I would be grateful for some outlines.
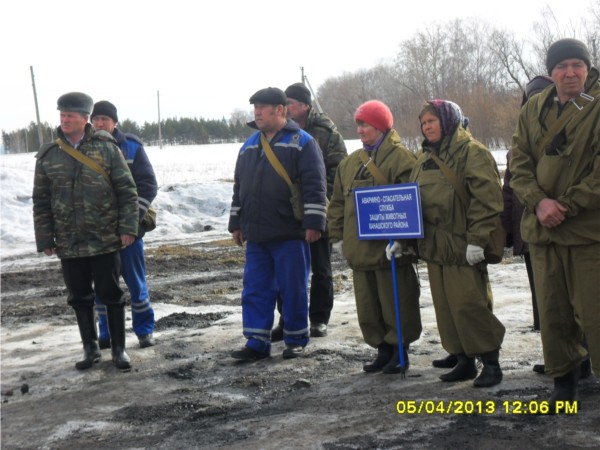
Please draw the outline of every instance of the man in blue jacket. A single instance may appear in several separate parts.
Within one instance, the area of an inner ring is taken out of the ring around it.
[[[295,358],[302,354],[309,339],[308,314],[308,278],[310,271],[310,244],[318,240],[326,228],[326,180],[323,158],[315,140],[295,122],[286,118],[286,94],[279,89],[270,87],[257,91],[249,100],[254,106],[255,121],[248,124],[258,129],[242,146],[236,163],[229,229],[236,244],[242,246],[246,241],[246,261],[244,273],[242,299],[243,333],[248,341],[242,349],[231,354],[234,359],[250,361],[269,357],[271,352],[271,330],[278,290],[283,298],[284,336],[285,347],[283,358]],[[296,220],[290,199],[291,191],[287,183],[277,172],[265,153],[268,146],[293,182],[299,182],[302,192],[304,218]]]
[[[146,279],[143,237],[146,231],[146,223],[144,219],[152,202],[156,197],[158,188],[154,171],[142,144],[139,138],[132,134],[124,133],[117,128],[118,118],[116,106],[109,101],[100,101],[95,103],[91,116],[91,121],[95,129],[107,131],[114,137],[124,156],[130,170],[138,192],[139,216],[139,229],[137,237],[133,244],[120,250],[120,255],[122,263],[121,269],[122,275],[131,295],[132,319],[134,331],[142,348],[154,345],[153,332],[155,320],[153,310],[150,301]],[[106,308],[101,298],[96,298],[96,309],[99,319],[99,345],[101,349],[110,348],[110,337],[107,324]]]

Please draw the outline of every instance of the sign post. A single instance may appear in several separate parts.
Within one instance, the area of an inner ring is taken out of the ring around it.
[[[410,239],[423,238],[423,229],[419,187],[417,183],[406,183],[404,184],[359,188],[354,190],[358,235],[358,240],[377,240],[389,239],[389,246],[393,245],[395,239]],[[392,256],[391,260],[398,341],[399,358],[402,378],[405,378],[405,366],[402,337],[402,329],[400,317],[399,298],[397,283],[395,257]]]

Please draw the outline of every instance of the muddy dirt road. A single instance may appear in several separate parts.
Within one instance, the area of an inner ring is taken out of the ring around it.
[[[421,266],[423,337],[409,350],[410,368],[406,376],[363,373],[362,365],[374,358],[375,351],[364,344],[357,323],[350,271],[339,257],[334,257],[336,300],[328,337],[311,340],[305,355],[295,360],[282,360],[283,343],[274,344],[272,358],[249,364],[234,362],[228,354],[243,345],[240,301],[243,251],[226,241],[178,246],[165,246],[148,249],[148,268],[151,297],[157,315],[156,346],[140,350],[133,333],[128,330],[128,351],[134,367],[130,373],[118,373],[110,361],[110,351],[103,350],[103,361],[84,372],[73,369],[82,352],[74,316],[66,301],[58,262],[2,273],[1,334],[1,449],[216,449],[279,449],[283,448],[324,449],[423,449],[600,448],[600,383],[593,376],[580,386],[581,403],[577,414],[559,417],[524,414],[548,398],[553,380],[530,370],[533,364],[542,361],[539,335],[531,330],[528,289],[524,265],[517,259],[490,268],[496,311],[508,330],[501,355],[504,382],[490,389],[474,389],[471,382],[443,383],[437,377],[443,372],[430,366],[432,359],[445,355],[439,342],[425,268]]]

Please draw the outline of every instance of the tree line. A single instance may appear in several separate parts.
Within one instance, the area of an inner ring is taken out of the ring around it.
[[[383,100],[394,114],[396,128],[409,148],[417,149],[422,139],[418,116],[427,99],[440,98],[455,101],[470,119],[469,127],[476,138],[491,148],[504,148],[508,146],[515,127],[524,87],[535,75],[546,74],[545,61],[546,52],[551,43],[563,37],[575,37],[586,43],[591,53],[593,65],[598,66],[600,62],[600,0],[592,0],[578,23],[563,25],[548,6],[542,9],[528,39],[520,39],[515,34],[485,23],[459,19],[429,26],[399,44],[398,52],[387,61],[369,69],[360,70],[327,79],[318,89],[316,94],[321,105],[347,140],[357,138],[353,114],[359,104],[371,99]],[[185,145],[243,141],[254,131],[245,125],[252,117],[252,112],[236,109],[229,119],[213,120],[191,118],[169,119],[161,121],[162,142],[166,145]],[[38,147],[37,126],[32,122],[28,128],[1,134],[6,152],[36,151]],[[145,123],[140,126],[129,119],[120,123],[121,130],[138,134],[147,145],[159,145],[158,123]],[[56,131],[44,123],[44,142],[50,141]]]
[[[170,146],[177,145],[197,145],[214,143],[235,142],[243,141],[254,131],[246,125],[246,120],[238,115],[232,115],[231,119],[212,120],[200,118],[171,118],[161,121],[160,134],[162,144]],[[7,153],[33,152],[39,150],[38,126],[32,121],[27,128],[21,129],[8,133],[2,132],[3,145]],[[147,146],[159,146],[159,128],[157,122],[150,123],[146,122],[140,126],[136,122],[126,119],[119,123],[119,127],[122,131],[135,134],[140,137]],[[42,126],[43,142],[52,142],[56,137],[56,129],[45,122]]]

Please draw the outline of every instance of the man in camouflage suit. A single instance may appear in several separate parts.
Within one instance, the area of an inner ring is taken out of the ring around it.
[[[33,197],[34,224],[37,250],[49,256],[55,254],[60,258],[64,280],[68,291],[68,304],[74,308],[84,349],[84,359],[76,363],[76,369],[87,369],[100,360],[94,316],[95,290],[106,303],[109,328],[112,345],[112,359],[117,368],[127,370],[131,368],[129,356],[125,353],[125,324],[123,291],[119,287],[120,266],[119,249],[133,243],[138,231],[138,202],[135,184],[121,152],[111,135],[103,131],[96,133],[88,121],[94,101],[87,94],[72,92],[59,97],[60,125],[57,130],[58,140],[42,146],[36,157]],[[93,160],[99,167],[93,168],[67,153],[69,147]]]
[[[287,98],[287,116],[296,122],[317,141],[321,150],[326,169],[327,189],[327,198],[331,199],[336,170],[341,160],[348,155],[343,138],[332,121],[327,115],[317,112],[312,106],[310,90],[302,83],[294,83],[285,90]],[[320,239],[310,245],[312,274],[309,305],[310,337],[324,337],[327,333],[327,326],[333,306],[333,284],[331,264],[331,246],[326,232]],[[272,331],[272,341],[282,340],[284,324],[281,315],[279,323]],[[281,314],[281,298],[278,296],[278,309]]]
[[[576,402],[581,364],[589,355],[594,373],[600,377],[600,310],[598,301],[600,254],[600,72],[591,63],[591,53],[583,42],[573,39],[561,39],[549,46],[546,57],[546,67],[554,83],[532,98],[522,108],[512,143],[513,155],[509,164],[512,175],[511,186],[525,209],[521,222],[521,235],[529,245],[540,318],[541,334],[546,373],[554,378],[554,390],[549,400],[551,412],[556,412],[560,401]],[[588,349],[581,343],[584,333],[587,339]]]

